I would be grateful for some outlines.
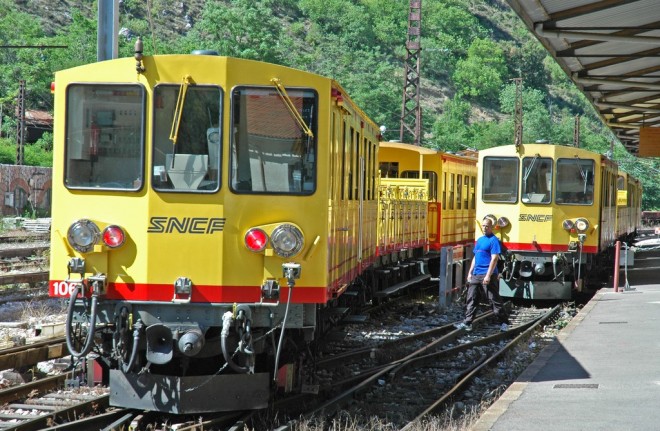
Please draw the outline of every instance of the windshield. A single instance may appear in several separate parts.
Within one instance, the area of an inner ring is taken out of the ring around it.
[[[295,89],[286,89],[290,104],[274,87],[256,88],[244,88],[235,88],[232,94],[231,179],[231,186],[234,191],[244,193],[311,194],[315,190],[316,156],[316,139],[306,133],[301,121],[314,133],[316,129],[316,108],[317,96],[313,90]],[[297,112],[300,117],[296,118],[289,107]]]
[[[221,135],[219,127],[222,109],[222,90],[215,86],[187,86],[187,89],[180,85],[159,85],[154,89],[153,178],[154,189],[161,191],[204,192],[215,191],[219,188],[221,143]],[[176,115],[177,102],[180,91],[185,91],[185,101],[180,112],[180,118]],[[174,120],[178,121],[176,131],[177,138],[175,142],[169,138]]]
[[[559,159],[557,162],[557,175],[556,202],[560,204],[589,205],[593,203],[594,173],[594,164],[593,160],[573,158],[567,159]]]
[[[72,84],[67,89],[66,134],[65,185],[69,188],[87,188],[139,190],[143,183],[143,167],[144,108],[145,94],[142,86],[132,85],[87,84]]]
[[[541,203],[545,204],[550,203],[551,199],[552,177],[552,158],[542,158],[537,156],[535,157],[525,157],[523,160],[522,197],[522,203]]]
[[[502,157],[486,157],[483,161],[482,201],[515,203],[517,201],[518,193],[518,170],[519,162],[518,158]]]

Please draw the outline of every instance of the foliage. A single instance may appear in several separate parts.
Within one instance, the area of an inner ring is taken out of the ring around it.
[[[542,139],[551,140],[553,126],[548,108],[546,107],[545,96],[540,90],[527,88],[523,86],[522,90],[523,112],[523,142],[531,142]],[[510,83],[505,86],[500,94],[500,106],[502,112],[514,115],[516,103],[516,83]]]
[[[52,161],[53,155],[52,151],[53,137],[51,133],[45,133],[36,143],[24,146],[24,164],[32,166],[41,166],[45,167],[52,166]]]
[[[424,9],[423,26],[424,37],[422,42],[424,58],[423,69],[423,75],[431,79],[446,76],[451,76],[458,60],[464,58],[474,40],[479,38],[484,39],[489,36],[489,32],[481,24],[477,18],[463,4],[449,1],[447,2],[432,2]]]
[[[16,164],[16,143],[13,139],[0,138],[0,164]]]
[[[508,76],[519,77],[523,77],[525,86],[544,91],[549,82],[553,82],[549,78],[549,72],[544,63],[548,56],[543,46],[530,36],[528,36],[521,45],[513,46],[510,52],[510,56],[507,62],[509,69]]]
[[[279,46],[281,23],[272,15],[271,0],[231,0],[228,4],[213,2],[206,3],[201,19],[192,29],[186,37],[175,43],[166,47],[167,52],[190,52],[195,49],[215,49],[222,55],[253,59],[276,63],[281,61],[281,54]]]
[[[456,152],[462,150],[469,140],[469,119],[471,111],[471,107],[468,102],[457,97],[445,101],[443,108],[443,113],[437,119],[433,125],[433,131],[435,147],[443,150]]]
[[[490,103],[496,100],[503,82],[503,77],[506,70],[505,60],[502,49],[492,40],[484,39],[477,39],[473,41],[468,49],[467,57],[458,61],[456,65],[456,69],[453,75],[454,82],[460,95],[464,95],[479,101]]]
[[[393,131],[399,127],[408,20],[408,1],[393,0],[190,0],[186,2],[121,0],[119,56],[132,56],[136,36],[142,36],[146,54],[190,52],[194,49],[215,49],[219,54],[272,62],[311,71],[337,80],[373,120]],[[576,117],[580,115],[580,146],[602,153],[607,152],[614,137],[598,117],[592,105],[510,9],[497,2],[483,2],[471,0],[447,0],[440,2],[423,2],[421,72],[425,84],[421,86],[425,144],[452,151],[470,147],[479,149],[513,143],[515,96],[512,78],[523,77],[523,139],[527,142],[542,138],[558,143],[572,144]],[[19,79],[27,83],[26,108],[52,110],[52,97],[48,90],[55,71],[96,61],[96,7],[94,2],[71,1],[56,24],[47,22],[61,5],[55,2],[47,15],[27,8],[30,2],[0,1],[0,39],[4,45],[40,45],[58,48],[0,50],[0,105],[2,109],[2,135],[8,139],[0,139],[0,163],[14,163],[16,122],[13,115]],[[659,161],[635,159],[618,142],[614,147],[614,157],[623,168],[642,179],[645,187],[644,204],[645,209],[660,209],[660,183],[655,179]],[[52,159],[52,135],[47,134],[40,141],[25,148],[25,163],[48,167]],[[441,104],[439,93],[448,101]]]

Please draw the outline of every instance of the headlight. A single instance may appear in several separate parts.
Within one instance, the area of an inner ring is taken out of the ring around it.
[[[492,214],[488,214],[481,220],[489,219],[491,220],[493,227],[497,225],[497,218]]]
[[[504,228],[510,225],[510,221],[505,217],[500,217],[497,221],[497,226],[501,228]]]
[[[82,219],[73,223],[69,228],[67,234],[67,238],[70,245],[77,251],[82,253],[90,251],[98,243],[101,236],[101,233],[97,225],[91,221],[86,219]]]
[[[568,220],[564,220],[562,225],[565,230],[570,231],[574,228],[574,223],[572,220],[566,219]]]
[[[303,233],[296,227],[289,224],[282,224],[273,230],[270,239],[271,244],[276,254],[282,257],[288,258],[293,256],[300,252],[304,244]]]
[[[588,220],[583,218],[580,218],[576,220],[575,224],[575,228],[576,228],[578,232],[583,233],[589,228],[589,224]]]

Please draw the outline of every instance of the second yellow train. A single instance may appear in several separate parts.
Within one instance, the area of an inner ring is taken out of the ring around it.
[[[538,299],[570,299],[576,291],[582,291],[589,280],[607,274],[614,263],[613,246],[617,240],[629,242],[641,225],[641,183],[618,168],[615,162],[603,155],[577,147],[540,143],[503,146],[480,151],[479,164],[477,218],[490,217],[496,225],[496,233],[505,248],[500,283],[500,295],[507,297]]]

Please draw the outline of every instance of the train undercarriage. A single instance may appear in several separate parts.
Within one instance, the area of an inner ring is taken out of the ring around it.
[[[309,371],[313,366],[318,339],[345,316],[371,302],[384,301],[420,281],[430,278],[427,259],[416,258],[412,252],[409,256],[390,256],[377,266],[366,271],[339,297],[324,304],[287,304],[286,297],[269,304],[228,304],[131,302],[102,300],[94,296],[82,298],[75,290],[70,301],[67,329],[67,342],[73,357],[82,358],[92,353],[103,370],[103,382],[110,386],[110,405],[179,414],[188,414],[266,408],[275,392],[300,392],[313,386],[313,379]]]

